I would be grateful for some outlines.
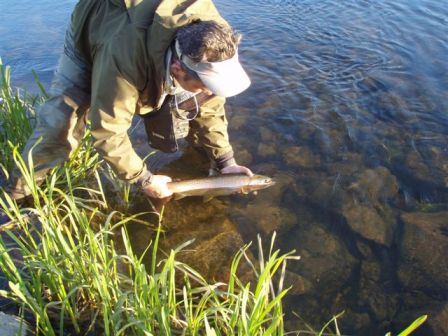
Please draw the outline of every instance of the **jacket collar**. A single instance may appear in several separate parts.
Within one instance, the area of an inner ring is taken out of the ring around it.
[[[160,3],[155,12],[152,24],[148,27],[147,42],[147,50],[149,61],[150,70],[157,92],[157,98],[165,91],[165,82],[164,77],[166,72],[165,55],[167,50],[173,41],[178,29],[191,23],[197,21],[215,21],[222,24],[228,25],[228,23],[222,18],[211,0],[200,0],[196,1],[186,0],[165,0]],[[136,1],[152,1],[150,0],[133,0]]]

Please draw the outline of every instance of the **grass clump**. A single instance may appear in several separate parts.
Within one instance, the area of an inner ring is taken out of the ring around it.
[[[266,261],[261,251],[258,265],[251,264],[257,279],[251,292],[249,283],[243,283],[236,274],[241,261],[246,255],[247,245],[236,256],[232,264],[229,284],[219,283],[209,284],[199,273],[187,265],[176,261],[176,255],[187,243],[173,250],[163,259],[158,258],[157,244],[160,227],[152,245],[147,248],[153,256],[149,271],[142,261],[143,256],[134,255],[125,224],[137,219],[139,215],[129,217],[105,207],[104,196],[99,188],[83,188],[82,193],[88,193],[96,197],[86,199],[76,196],[78,189],[68,183],[68,191],[57,187],[55,174],[45,187],[31,186],[37,201],[34,207],[27,209],[31,215],[24,217],[13,201],[5,193],[0,205],[16,226],[14,230],[5,230],[8,240],[0,237],[0,264],[10,288],[3,290],[0,294],[15,301],[34,317],[36,334],[49,335],[65,335],[68,329],[77,334],[96,329],[107,335],[201,335],[205,333],[209,335],[282,335],[284,331],[281,300],[286,293],[281,284],[274,284],[273,278],[276,273],[284,273],[287,259],[295,259],[291,254],[281,255],[271,247]],[[67,181],[70,171],[65,169]]]
[[[12,141],[20,150],[23,148],[33,129],[36,121],[35,114],[35,106],[42,101],[46,95],[46,91],[42,91],[42,96],[32,96],[18,89],[13,89],[11,85],[10,70],[10,66],[4,66],[0,57],[0,153],[2,165],[9,171],[13,168],[14,163],[12,157],[11,146],[8,145],[8,141]],[[37,80],[39,87],[44,90],[42,84]]]
[[[145,253],[152,253],[151,265],[143,264],[143,255],[135,255],[126,228],[128,223],[141,220],[142,214],[126,215],[110,207],[101,180],[99,171],[102,163],[93,149],[87,135],[84,142],[64,166],[53,170],[42,185],[35,184],[31,154],[28,167],[19,154],[34,127],[34,105],[39,99],[34,97],[31,102],[11,89],[9,68],[0,64],[1,80],[1,141],[2,167],[6,177],[16,165],[31,191],[33,207],[21,208],[2,190],[0,197],[0,208],[10,220],[9,224],[0,228],[0,266],[7,286],[0,291],[0,295],[16,302],[21,309],[21,315],[27,319],[37,335],[97,334],[120,335],[284,335],[282,299],[286,293],[281,281],[277,284],[273,279],[275,274],[284,272],[287,260],[296,258],[290,253],[282,255],[271,246],[266,258],[261,251],[258,263],[252,263],[245,253],[250,246],[244,246],[234,258],[231,268],[229,283],[208,283],[196,270],[176,260],[177,254],[191,242],[187,242],[162,257],[157,247],[162,223],[156,223],[155,237]],[[237,271],[243,261],[249,262],[256,278],[252,286],[238,278]],[[119,188],[126,200],[129,196],[129,187],[124,185]],[[87,178],[91,182],[89,187],[85,187]]]

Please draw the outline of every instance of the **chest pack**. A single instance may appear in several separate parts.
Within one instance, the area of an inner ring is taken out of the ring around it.
[[[162,105],[159,109],[142,116],[149,144],[152,148],[158,149],[164,152],[171,153],[175,152],[179,149],[178,140],[186,137],[189,132],[189,122],[199,116],[200,105],[213,97],[202,93],[196,94],[186,91],[173,95],[167,95]]]

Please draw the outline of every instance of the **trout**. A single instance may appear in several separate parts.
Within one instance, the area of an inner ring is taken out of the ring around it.
[[[189,196],[203,196],[205,201],[217,196],[229,195],[236,193],[242,193],[246,194],[272,186],[275,182],[270,177],[259,175],[254,175],[251,177],[244,174],[225,174],[221,175],[182,181],[176,181],[167,183],[168,187],[173,193],[175,199],[178,199]]]

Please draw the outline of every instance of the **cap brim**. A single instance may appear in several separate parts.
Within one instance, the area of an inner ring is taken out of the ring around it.
[[[251,83],[250,79],[239,62],[237,57],[221,62],[209,63],[213,66],[205,71],[196,72],[206,87],[217,96],[228,97],[234,96],[242,92],[248,88]]]
[[[245,72],[238,59],[238,49],[232,58],[223,61],[215,62],[195,62],[186,55],[182,55],[179,43],[176,39],[175,47],[179,58],[188,68],[196,72],[206,87],[213,93],[218,96],[229,97],[236,95],[242,92],[250,86],[251,82],[246,72]]]

